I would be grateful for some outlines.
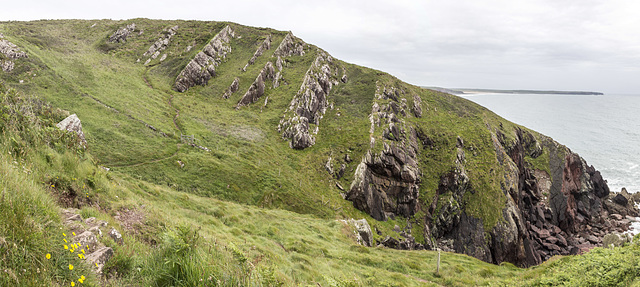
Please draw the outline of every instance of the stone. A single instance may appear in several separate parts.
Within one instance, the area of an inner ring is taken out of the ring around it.
[[[79,244],[82,247],[79,249],[84,249],[85,251],[94,250],[98,244],[98,241],[96,235],[90,231],[84,231],[83,233],[79,234],[74,237],[74,242]],[[88,248],[85,246],[89,246]]]
[[[239,89],[239,79],[237,76],[227,89],[223,95],[223,99],[227,99],[234,93]]]
[[[164,29],[162,34],[148,49],[142,56],[147,56],[151,55],[150,59],[155,59],[159,56],[161,52],[167,48],[171,41],[171,40],[176,33],[179,28],[177,25],[172,27]],[[168,54],[164,54],[160,60],[160,62],[164,61]]]
[[[56,125],[60,129],[72,132],[75,132],[78,136],[82,144],[82,145],[86,145],[87,142],[86,142],[84,134],[82,130],[82,127],[80,119],[78,118],[76,114],[72,114],[60,122]]]
[[[313,63],[306,73],[301,86],[297,93],[294,97],[279,124],[278,131],[282,133],[282,139],[291,140],[290,147],[303,149],[315,144],[315,138],[308,133],[308,129],[301,129],[298,125],[304,121],[308,124],[313,124],[318,126],[321,119],[329,106],[328,97],[333,86],[339,82],[332,80],[333,75],[332,71],[334,64],[331,56],[321,51],[318,55]]]
[[[255,80],[240,100],[236,106],[236,110],[241,107],[246,106],[255,102],[264,95],[265,89],[266,88],[265,81],[268,80],[273,80],[275,76],[275,69],[273,66],[272,62],[268,61],[265,65]]]
[[[298,39],[290,32],[289,32],[274,52],[273,56],[279,56],[286,57],[295,55],[299,56],[303,56],[305,54],[304,49],[305,45],[302,41]]]
[[[597,237],[593,235],[588,235],[587,234],[586,239],[593,244],[597,244],[600,243],[600,239]]]
[[[613,199],[614,202],[620,205],[625,206],[627,205],[628,201],[628,199],[624,196],[621,194],[617,194]]]
[[[134,31],[136,27],[135,23],[133,23],[119,29],[115,32],[109,37],[108,41],[112,43],[116,43],[125,42],[129,35]]]
[[[86,260],[97,274],[101,274],[105,263],[113,256],[114,252],[111,247],[101,247],[96,250],[90,254],[86,256]]]
[[[421,107],[422,101],[419,95],[414,95],[413,100],[413,106],[412,111],[414,115],[414,116],[419,118],[422,117],[422,105]]]
[[[111,238],[117,243],[120,244],[124,244],[122,236],[115,228],[111,228],[110,232],[108,233]]]
[[[362,219],[358,220],[351,219],[346,222],[354,226],[356,230],[356,234],[358,241],[358,243],[368,247],[371,247],[373,243],[373,237],[371,229],[366,219]]]
[[[615,220],[619,221],[623,219],[623,216],[619,214],[611,214],[610,217]]]
[[[177,77],[175,85],[176,91],[183,92],[196,85],[206,85],[211,78],[215,76],[215,67],[217,66],[226,59],[226,55],[231,52],[230,40],[235,37],[235,33],[228,25],[212,38],[212,39],[203,49],[203,51],[199,52],[186,66]]]
[[[271,45],[271,39],[272,37],[270,33],[257,49],[254,53],[250,60],[248,62],[243,68],[242,70],[245,71],[249,65],[253,65],[258,57],[262,55],[266,50],[270,49]],[[282,70],[281,66],[279,66],[279,70]]]
[[[16,45],[5,39],[0,39],[0,53],[13,60],[21,58],[28,58],[26,52],[20,51],[20,50]]]

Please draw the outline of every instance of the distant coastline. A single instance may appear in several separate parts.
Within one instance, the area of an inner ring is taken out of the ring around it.
[[[423,87],[425,88],[447,93],[459,95],[460,94],[466,94],[489,93],[512,94],[546,94],[569,95],[605,95],[601,92],[581,91],[563,91],[541,90],[510,90],[488,89],[479,89],[457,88],[428,87]]]

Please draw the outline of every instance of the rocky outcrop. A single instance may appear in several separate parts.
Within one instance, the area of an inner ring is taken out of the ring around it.
[[[223,95],[224,100],[225,99],[228,99],[232,94],[238,91],[239,87],[239,79],[237,76],[229,87],[228,87]]]
[[[149,48],[143,55],[144,57],[149,56],[151,57],[145,62],[145,65],[149,64],[152,59],[156,59],[160,54],[164,50],[165,50],[170,43],[172,38],[176,34],[179,27],[178,25],[171,27],[163,30],[162,36],[155,42]],[[167,57],[165,53],[160,60],[161,63]]]
[[[370,226],[366,220],[367,219],[354,220],[356,219],[351,219],[347,220],[342,220],[343,223],[354,227],[354,234],[356,238],[356,242],[361,245],[371,247],[373,243],[373,235]]]
[[[22,51],[14,44],[7,40],[0,36],[0,67],[3,72],[10,72],[14,69],[15,65],[14,60],[21,58],[28,58],[26,52]]]
[[[332,57],[324,52],[319,51],[315,61],[307,71],[302,84],[299,90],[292,100],[289,107],[280,121],[278,129],[282,134],[283,139],[290,140],[290,147],[296,149],[303,149],[315,144],[315,138],[309,131],[309,123],[316,126],[314,133],[317,133],[317,127],[326,110],[329,106],[328,96],[333,86],[338,84],[337,77],[337,68]]]
[[[86,140],[84,134],[82,130],[82,127],[80,119],[78,118],[76,114],[72,114],[57,124],[56,126],[61,129],[66,131],[75,132],[78,136],[80,140],[83,145],[86,145]]]
[[[116,43],[125,42],[129,35],[136,29],[136,25],[137,24],[133,23],[119,29],[115,32],[109,37],[108,41],[112,43]]]
[[[274,52],[274,56],[278,56],[285,57],[297,55],[298,56],[303,56],[305,53],[304,48],[305,50],[305,43],[301,40],[297,38],[290,32],[289,32]]]
[[[261,71],[256,79],[252,84],[247,91],[240,100],[236,106],[236,110],[241,107],[246,106],[256,101],[264,95],[266,85],[265,84],[265,80],[273,80],[275,76],[275,69],[271,62],[267,62]]]
[[[227,54],[231,52],[231,48],[230,43],[231,39],[235,37],[235,33],[230,26],[226,26],[217,34],[213,38],[195,57],[183,70],[178,76],[175,85],[177,91],[183,92],[196,85],[206,85],[211,78],[215,76],[215,67],[219,65],[225,59]]]
[[[417,162],[418,148],[418,136],[415,129],[406,125],[403,118],[407,116],[406,107],[402,100],[396,97],[390,102],[387,94],[391,93],[401,95],[400,91],[392,87],[383,87],[379,86],[376,93],[376,101],[373,105],[370,117],[371,124],[370,137],[371,149],[375,147],[377,134],[381,134],[383,139],[378,145],[382,145],[382,151],[378,153],[368,151],[356,169],[353,181],[345,199],[352,201],[355,207],[370,214],[374,219],[383,220],[399,215],[407,217],[413,216],[417,212],[419,187],[422,175]]]
[[[73,238],[69,238],[69,242],[75,243],[77,247],[69,250],[78,254],[86,254],[84,259],[96,274],[101,274],[106,263],[114,254],[114,250],[110,247],[105,246],[99,239],[106,233],[106,229],[108,225],[107,221],[97,220],[94,216],[83,220],[77,209],[70,208],[62,210],[62,214],[64,218],[64,224],[71,233],[69,236],[73,235]],[[68,235],[64,234],[65,238]],[[111,230],[115,230],[113,227]]]
[[[246,70],[249,65],[253,65],[258,57],[262,55],[266,50],[270,49],[271,45],[271,35],[268,35],[267,37],[257,49],[252,57],[248,62],[243,68],[242,71],[246,71]]]

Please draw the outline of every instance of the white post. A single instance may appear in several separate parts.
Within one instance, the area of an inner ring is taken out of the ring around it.
[[[436,273],[439,274],[440,265],[441,253],[440,249],[438,248],[437,266],[437,270]]]

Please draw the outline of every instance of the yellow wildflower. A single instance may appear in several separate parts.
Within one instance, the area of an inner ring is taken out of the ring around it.
[[[98,267],[99,267],[98,263],[95,263],[95,266]]]
[[[64,234],[62,235],[66,237],[66,234],[65,233],[61,233]]]
[[[78,256],[81,260],[82,258],[82,254],[79,253]]]
[[[76,236],[75,232],[72,232],[73,236]]]
[[[69,242],[65,239],[63,239],[65,243],[67,243]]]
[[[75,286],[75,284],[72,280],[71,285],[71,286]]]
[[[47,258],[45,259],[50,259],[51,258],[51,254],[49,253],[47,253],[45,257]]]
[[[67,249],[69,249],[67,245],[65,243],[64,247],[65,251]]]
[[[86,254],[84,250],[85,249],[81,249],[81,252],[84,254]]]
[[[82,274],[80,279],[84,280],[87,278],[83,275]]]
[[[84,280],[80,278],[79,280],[78,278],[78,282],[82,284],[83,284],[83,282]]]
[[[69,264],[69,270],[73,270],[74,266],[71,264]]]

